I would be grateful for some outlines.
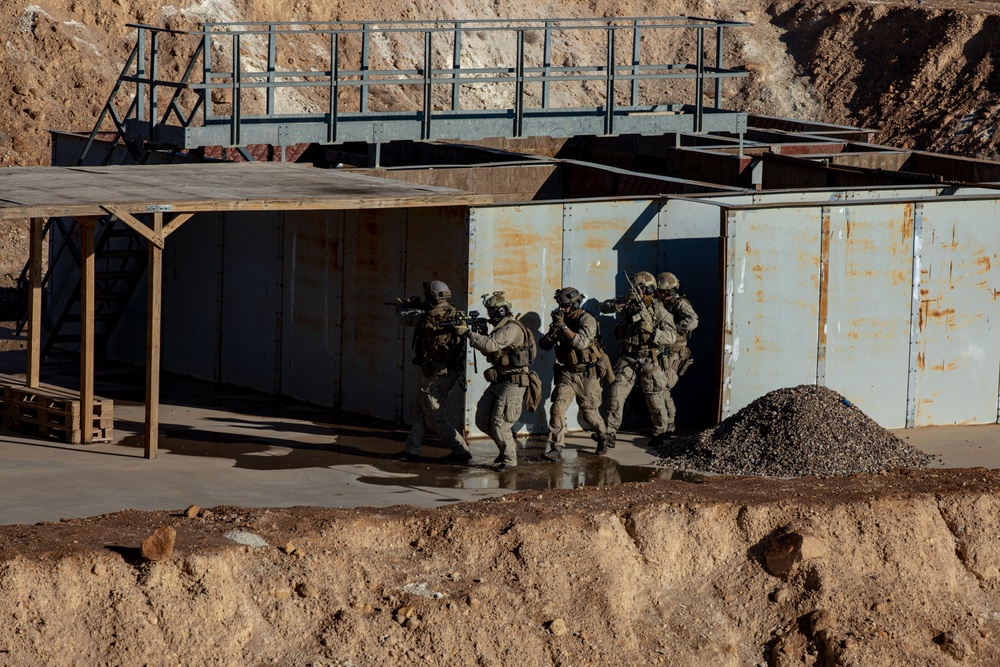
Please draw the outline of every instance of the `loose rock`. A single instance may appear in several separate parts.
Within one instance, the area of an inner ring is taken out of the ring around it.
[[[173,552],[174,544],[176,537],[176,533],[175,529],[169,526],[162,526],[142,542],[141,549],[141,555],[143,559],[150,562],[164,560],[170,558]]]
[[[556,636],[564,636],[568,631],[565,621],[561,618],[556,618],[548,623],[548,628],[551,633]]]

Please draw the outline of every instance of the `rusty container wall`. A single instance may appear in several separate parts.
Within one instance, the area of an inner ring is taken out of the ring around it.
[[[642,270],[655,270],[657,258],[657,226],[659,203],[646,199],[631,200],[565,203],[563,220],[562,284],[575,287],[587,297],[583,306],[598,318],[602,333],[602,338],[612,363],[617,361],[619,346],[612,334],[616,317],[600,314],[599,305],[601,301],[628,292],[624,274]],[[567,422],[569,430],[579,430],[582,426],[575,403],[567,413]],[[549,292],[542,330],[547,330],[550,321],[548,314],[556,305]],[[551,362],[545,370],[551,375]]]
[[[998,369],[1000,365],[1000,319],[997,299],[1000,289],[998,254],[1000,250],[1000,204],[997,200],[953,202],[943,200],[918,204],[919,258],[919,302],[914,417],[914,426],[963,423],[992,423],[997,421]]]
[[[912,285],[913,205],[906,203],[882,205],[827,206],[821,209],[822,238],[821,257],[823,269],[818,290],[819,314],[816,383],[835,389],[882,426],[904,427],[908,391],[909,339]]]
[[[280,331],[282,300],[282,262],[283,214],[268,212],[246,212],[227,220],[223,250],[224,275],[222,293],[221,381],[273,393],[280,392]]]
[[[344,215],[343,211],[304,211],[285,213],[284,220],[283,300],[281,334],[281,393],[286,396],[323,405],[336,405],[340,403],[342,292]]]
[[[563,205],[559,203],[474,208],[469,211],[468,305],[472,309],[479,309],[486,316],[480,296],[501,289],[537,339],[547,328],[553,304],[552,296],[562,280]],[[481,375],[488,365],[481,354],[477,353],[478,373],[473,370],[473,358],[471,351],[466,371],[469,383],[465,409],[465,425],[471,437],[484,435],[475,425],[476,404],[489,385]],[[539,432],[547,430],[547,402],[535,413],[523,412],[515,427],[516,432]],[[546,400],[551,389],[551,368],[554,357],[546,353],[539,356],[533,367],[541,377]]]
[[[997,330],[997,254],[1000,250],[1000,204],[995,200],[964,200],[954,191],[945,196],[907,201],[913,190],[881,191],[868,201],[855,195],[826,205],[775,207],[727,210],[727,308],[723,416],[730,415],[773,388],[815,383],[836,389],[884,427],[996,422],[1000,363],[1000,342]]]
[[[728,210],[727,215],[724,374],[722,393],[722,418],[727,417],[765,393],[783,387],[814,383],[816,378],[817,348],[818,289],[820,274],[820,217],[818,208]]]
[[[719,415],[719,388],[721,381],[720,357],[723,301],[721,254],[722,211],[718,206],[682,199],[669,199],[663,203],[659,216],[658,270],[674,273],[681,282],[681,292],[690,302],[700,322],[688,341],[694,363],[671,391],[677,410],[676,420],[679,426],[707,426],[715,423]]]
[[[452,302],[458,310],[468,311],[467,269],[469,252],[466,207],[430,207],[406,209],[405,287],[397,296],[403,297],[422,295],[424,281],[442,280],[452,290]],[[411,412],[419,385],[421,370],[412,363],[414,356],[414,328],[405,327],[401,333],[403,345],[402,421],[412,423]],[[446,404],[446,412],[451,424],[461,432],[467,395],[458,388],[454,388]],[[395,315],[395,309],[387,306],[377,306]],[[471,307],[474,311],[479,304],[472,303]]]
[[[406,211],[402,209],[371,209],[345,212],[342,328],[341,339],[342,358],[341,365],[341,406],[343,410],[390,419],[401,419],[403,412],[404,363],[409,365],[409,358],[404,359],[404,352],[409,343],[404,330],[399,324],[395,309],[384,305],[404,293],[406,234]]]

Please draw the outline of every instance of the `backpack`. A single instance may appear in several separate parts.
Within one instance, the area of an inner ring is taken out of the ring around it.
[[[536,372],[528,370],[529,379],[529,383],[525,393],[525,406],[529,412],[534,412],[540,405],[542,401],[542,385],[541,380]]]
[[[529,369],[528,371],[528,378],[529,382],[525,394],[525,406],[529,412],[535,412],[541,404],[542,400],[542,385],[541,380],[537,373]],[[515,321],[521,329],[524,335],[526,342],[525,347],[520,349],[527,353],[527,363],[529,367],[537,359],[537,344],[531,330],[523,323],[516,318]]]

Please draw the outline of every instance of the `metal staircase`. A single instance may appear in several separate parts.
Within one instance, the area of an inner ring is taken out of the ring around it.
[[[376,147],[394,140],[473,140],[492,138],[597,136],[721,132],[742,137],[747,127],[746,113],[721,109],[723,80],[747,76],[744,70],[725,67],[723,60],[725,33],[746,23],[681,16],[574,19],[361,22],[353,23],[205,23],[196,31],[180,31],[135,24],[136,42],[76,164],[109,162],[115,151],[90,151],[98,140],[126,146],[131,161],[146,162],[152,152],[203,157],[208,146],[252,159],[248,146],[282,147],[277,159],[284,159],[284,146],[365,142]]]
[[[148,260],[147,241],[112,216],[104,216],[98,220],[95,236],[95,352],[101,356],[106,355],[107,343],[118,324],[136,288],[144,278]],[[81,272],[81,255],[79,237],[79,224],[74,218],[52,218],[46,223],[45,232],[50,241],[50,262],[42,280],[42,346],[41,353],[43,360],[56,345],[75,349],[80,342]],[[30,261],[22,271],[18,284],[26,290]],[[18,334],[26,327],[27,313],[17,323]]]

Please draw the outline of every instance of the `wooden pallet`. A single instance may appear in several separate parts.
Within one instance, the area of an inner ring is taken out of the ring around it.
[[[0,374],[0,418],[4,428],[39,436],[50,437],[72,444],[80,444],[83,439],[79,425],[81,410],[79,392],[53,385],[43,384],[38,387],[25,387],[23,379],[13,376]],[[91,442],[107,442],[113,438],[113,400],[95,396],[93,402],[93,413],[91,419]]]

